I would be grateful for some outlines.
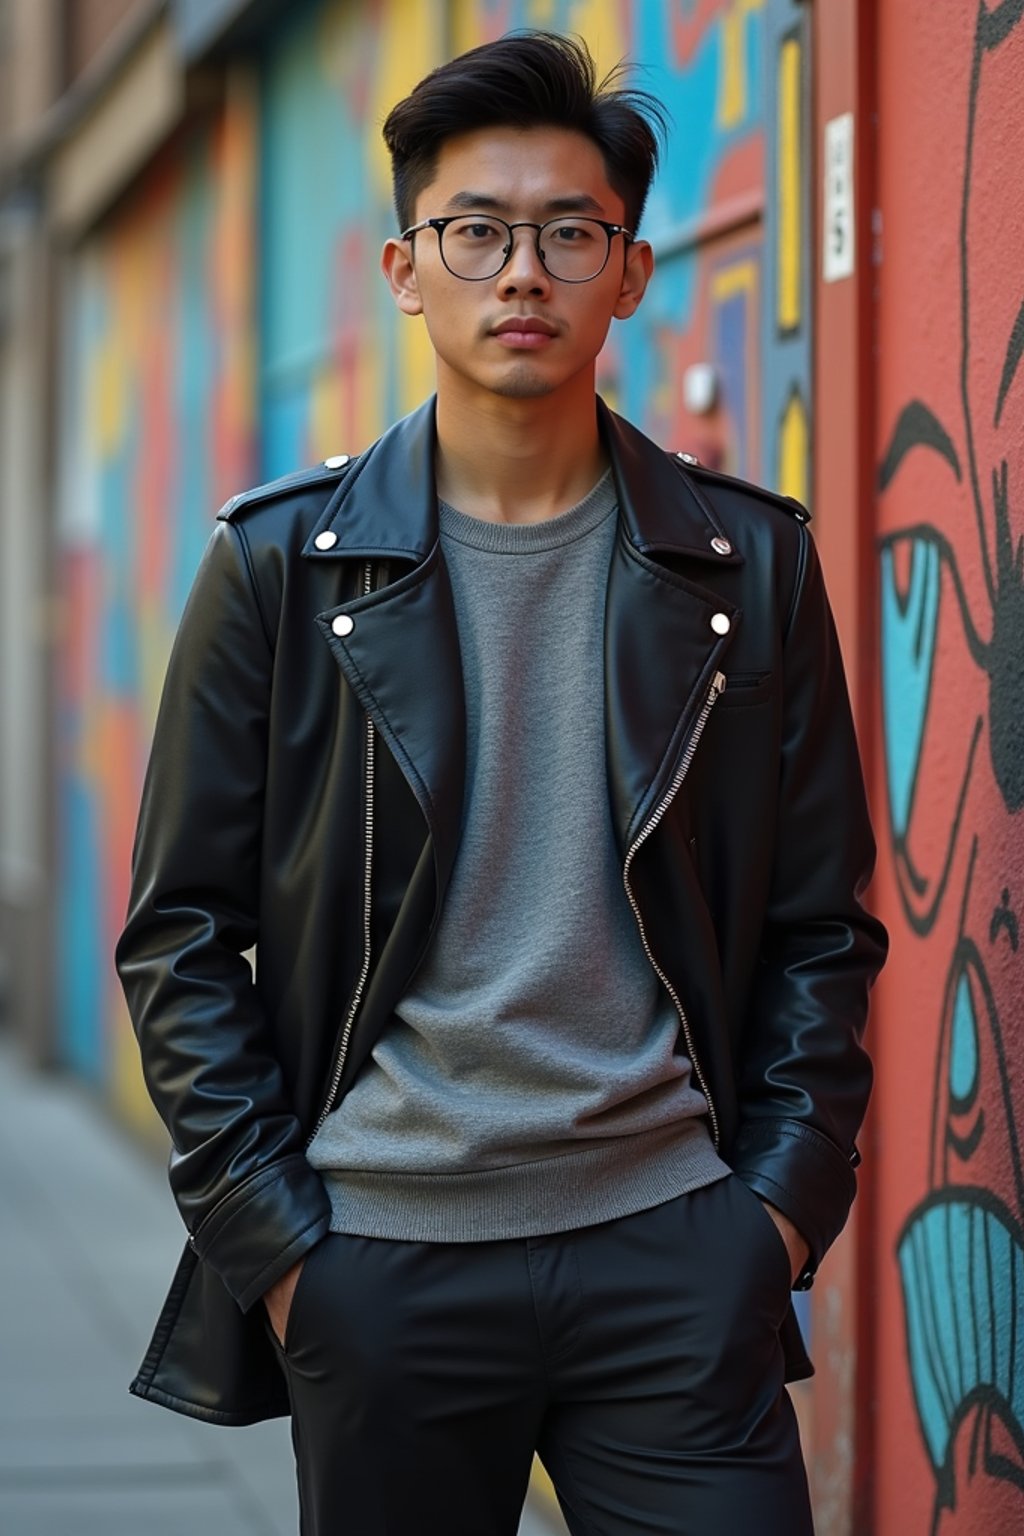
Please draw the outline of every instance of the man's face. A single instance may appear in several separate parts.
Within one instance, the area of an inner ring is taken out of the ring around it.
[[[627,243],[621,235],[613,236],[607,265],[595,279],[577,284],[552,278],[538,257],[534,230],[516,229],[512,256],[497,277],[471,282],[453,275],[441,260],[437,231],[418,231],[414,242],[388,241],[381,262],[399,307],[408,314],[423,314],[438,361],[438,380],[511,398],[546,397],[593,368],[613,317],[626,318],[639,304],[653,264],[647,242]],[[615,223],[626,223],[623,201],[610,187],[599,148],[584,135],[564,129],[503,127],[473,131],[447,141],[440,152],[435,180],[417,198],[414,220],[471,212],[491,213],[511,224],[524,219],[540,224],[559,214],[589,216]],[[509,330],[509,321],[519,318],[538,320],[547,327],[543,333]]]

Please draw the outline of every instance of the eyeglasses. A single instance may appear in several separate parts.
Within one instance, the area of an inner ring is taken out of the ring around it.
[[[585,282],[598,277],[608,263],[612,238],[620,233],[628,244],[635,236],[622,225],[585,217],[556,218],[540,224],[523,221],[512,224],[490,215],[473,214],[425,219],[405,230],[399,238],[410,239],[417,231],[432,227],[437,233],[441,259],[453,276],[474,282],[494,278],[507,264],[513,251],[514,231],[522,227],[534,230],[536,250],[541,263],[552,277],[565,282]]]

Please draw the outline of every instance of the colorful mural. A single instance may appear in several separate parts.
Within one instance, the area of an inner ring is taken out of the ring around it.
[[[393,228],[388,163],[378,128],[390,105],[440,58],[518,26],[540,25],[585,35],[603,73],[627,56],[641,66],[636,81],[664,100],[674,120],[665,162],[651,195],[644,228],[659,254],[657,276],[638,318],[613,330],[599,366],[602,392],[661,440],[754,476],[761,472],[764,440],[778,431],[760,418],[765,351],[792,320],[794,286],[767,334],[762,326],[766,107],[782,74],[765,60],[765,16],[785,19],[791,0],[666,0],[640,6],[615,0],[378,0],[373,4],[306,0],[269,35],[254,74],[231,71],[224,110],[155,160],[122,206],[76,255],[68,297],[61,589],[68,636],[60,682],[62,865],[60,1032],[64,1058],[90,1077],[111,1080],[125,1111],[149,1124],[149,1110],[108,956],[124,910],[134,811],[169,645],[216,507],[239,487],[365,443],[433,388],[432,358],[422,322],[399,317],[377,268],[380,245]],[[683,370],[697,362],[714,366],[718,393],[707,415],[690,416],[681,399]],[[793,70],[779,117],[789,124],[785,164],[797,156]],[[790,177],[783,248],[792,273],[799,236]]]
[[[223,109],[159,155],[123,204],[73,258],[64,385],[60,566],[60,1047],[67,1063],[112,1090],[124,1113],[148,1129],[153,1120],[110,956],[124,913],[135,809],[167,652],[216,507],[237,488],[364,443],[432,389],[432,360],[422,324],[399,317],[376,270],[380,244],[394,226],[380,124],[388,108],[433,62],[518,25],[582,32],[604,70],[628,54],[674,118],[669,148],[643,223],[659,268],[639,316],[613,329],[599,367],[602,392],[661,441],[806,498],[811,437],[806,124],[808,7],[781,0],[302,0],[267,39],[252,91],[234,74]],[[875,995],[874,1160],[864,1159],[877,1244],[872,1335],[877,1432],[871,1468],[878,1535],[974,1536],[1024,1527],[1024,1215],[1024,952],[1021,947],[1024,783],[1024,319],[1018,250],[1024,214],[1024,0],[937,6],[878,6],[878,439],[881,769],[875,797],[882,854],[874,898],[893,932],[893,954]],[[687,411],[681,384],[695,363],[711,363],[718,390],[708,412]]]
[[[67,1060],[96,1079],[109,1078],[128,1113],[149,1125],[150,1113],[108,958],[124,910],[133,818],[167,652],[215,508],[233,491],[339,451],[356,451],[433,389],[433,364],[424,326],[398,315],[377,269],[381,243],[394,228],[388,162],[378,128],[391,104],[440,59],[522,25],[582,33],[604,74],[625,57],[639,66],[634,79],[666,103],[673,128],[642,228],[657,250],[658,270],[642,311],[628,325],[615,324],[600,362],[599,384],[606,397],[662,441],[756,478],[774,463],[794,493],[805,495],[808,435],[774,400],[766,422],[761,398],[775,349],[801,335],[803,372],[808,341],[799,252],[808,227],[801,210],[802,78],[789,0],[378,0],[373,4],[304,0],[266,36],[250,95],[235,74],[222,119],[152,165],[122,211],[89,243],[76,264],[70,307],[74,345],[66,395],[70,440],[63,523],[65,613],[75,636],[61,683],[63,855],[61,1040]],[[683,373],[695,363],[711,364],[717,385],[709,410],[694,416],[683,405]],[[764,180],[774,154],[783,213],[776,221]],[[807,388],[779,374],[787,402]],[[763,315],[766,275],[776,299]]]
[[[123,1113],[147,1132],[155,1126],[111,957],[124,914],[135,813],[169,646],[217,506],[238,489],[340,451],[355,452],[433,389],[433,364],[424,326],[398,315],[378,270],[379,247],[394,228],[387,159],[378,129],[389,107],[435,62],[518,26],[538,26],[584,35],[603,74],[626,56],[640,66],[633,79],[665,102],[673,121],[667,151],[641,229],[657,250],[657,275],[637,317],[613,328],[598,367],[604,397],[666,444],[807,498],[810,441],[806,7],[793,0],[304,0],[281,11],[250,72],[229,70],[227,101],[212,125],[197,128],[153,162],[125,203],[76,256],[70,291],[60,578],[66,640],[60,681],[61,907],[61,1047],[67,1063],[111,1089]],[[695,364],[710,364],[716,387],[707,409],[696,415],[684,403],[683,380]]]
[[[607,398],[667,444],[687,445],[702,457],[756,475],[762,462],[761,381],[761,273],[765,195],[764,0],[661,0],[640,6],[621,0],[463,0],[411,5],[404,0],[363,7],[333,1],[300,9],[268,43],[263,68],[261,411],[264,474],[278,474],[329,453],[364,447],[387,423],[423,399],[433,387],[432,359],[422,322],[398,316],[378,272],[379,249],[394,228],[387,159],[378,130],[387,110],[434,62],[520,26],[542,26],[585,36],[603,74],[626,56],[640,65],[635,81],[665,102],[674,120],[666,159],[650,198],[643,231],[658,251],[659,271],[637,318],[613,329],[601,360],[600,385]],[[711,362],[718,378],[718,400],[710,414],[695,418],[683,408],[681,371],[694,362]]]
[[[61,1054],[89,1078],[109,1084],[124,1113],[148,1128],[153,1115],[139,1077],[137,1050],[111,962],[126,907],[132,837],[142,776],[170,642],[209,531],[211,511],[253,474],[251,221],[255,162],[255,120],[252,100],[235,90],[218,122],[154,165],[136,195],[78,259],[68,299],[72,325],[65,383],[68,452],[63,466],[60,529],[63,642],[58,682],[61,870],[59,1020]]]
[[[393,229],[389,165],[379,128],[389,108],[434,64],[441,62],[441,6],[421,0],[385,0],[369,6],[330,0],[325,4],[298,6],[266,40],[261,73],[260,356],[261,478],[270,478],[339,451],[353,452],[371,442],[389,422],[422,401],[433,388],[432,358],[422,321],[401,321],[378,270],[379,249]]]
[[[880,1352],[879,1530],[969,1536],[1024,1529],[1024,1181],[1020,1139],[1024,1123],[1024,959],[1020,930],[1024,881],[1024,394],[1024,317],[1019,250],[1024,195],[1007,177],[1024,153],[1024,0],[946,13],[934,41],[891,20],[892,71],[881,96],[906,90],[901,70],[912,59],[917,88],[887,128],[893,160],[883,155],[882,345],[910,351],[906,364],[885,363],[880,466],[881,695],[888,836],[886,880],[896,963],[881,986],[883,1168],[894,1176],[882,1199],[886,1230],[893,1230],[904,1345],[898,1356]],[[894,1338],[887,1281],[885,1337]]]

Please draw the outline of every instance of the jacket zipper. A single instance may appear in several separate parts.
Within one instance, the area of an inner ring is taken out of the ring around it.
[[[719,671],[714,674],[713,681],[678,768],[666,793],[627,851],[623,871],[625,889],[638,926],[643,947],[649,961],[668,992],[680,1018],[690,1061],[699,1084],[707,1102],[714,1146],[719,1151],[720,1133],[717,1113],[705,1078],[696,1054],[688,1020],[676,991],[655,958],[649,944],[639,907],[629,883],[630,866],[638,849],[659,824],[685,778],[713,705],[726,686],[726,676]]]
[[[370,970],[371,950],[371,918],[375,744],[375,728],[368,714],[366,720],[364,803],[363,957],[360,972],[349,1005],[342,1030],[327,1098],[306,1143],[308,1148],[333,1106],[343,1071],[353,1025]],[[363,575],[363,596],[368,595],[372,589],[372,563],[366,562]]]

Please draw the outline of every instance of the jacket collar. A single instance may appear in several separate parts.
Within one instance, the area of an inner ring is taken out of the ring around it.
[[[350,465],[303,547],[302,555],[319,560],[357,556],[396,557],[421,563],[435,546],[439,532],[435,478],[435,437],[436,395],[398,422]],[[715,551],[711,542],[726,536],[709,502],[677,457],[668,454],[597,398],[599,429],[608,450],[619,498],[620,521],[628,541],[641,553],[674,553],[719,564],[741,564],[742,556],[733,546],[727,555]],[[336,537],[327,549],[317,546],[317,537],[329,531]]]

